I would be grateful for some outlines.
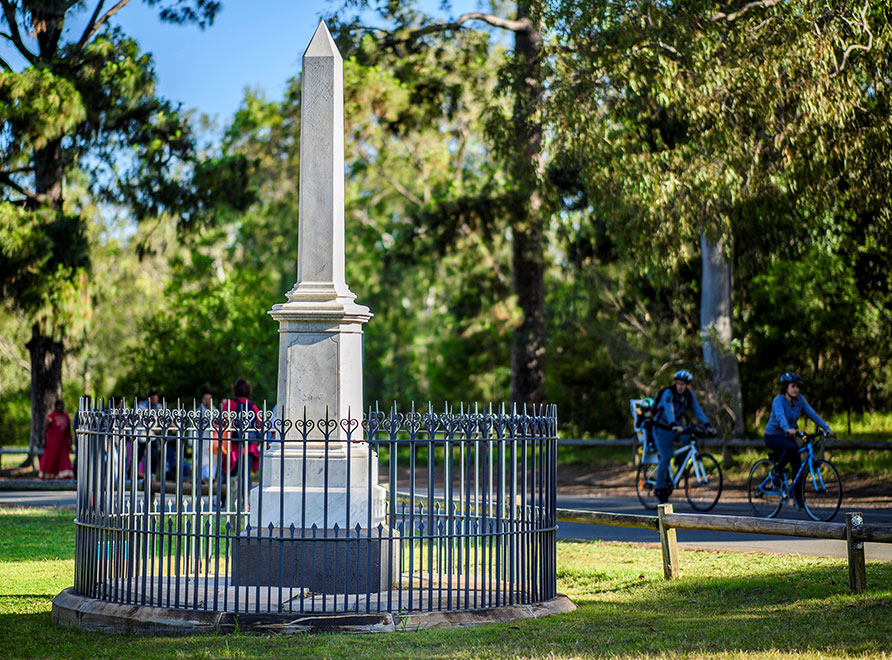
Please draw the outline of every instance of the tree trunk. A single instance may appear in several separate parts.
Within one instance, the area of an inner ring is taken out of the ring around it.
[[[53,408],[55,401],[62,398],[62,364],[64,357],[64,344],[61,336],[57,338],[51,333],[44,333],[40,319],[36,319],[32,325],[32,337],[26,346],[30,352],[31,374],[31,420],[29,440],[29,456],[23,465],[31,461],[36,450],[43,447],[44,441],[43,433],[44,421],[47,415]],[[61,213],[63,204],[62,187],[63,172],[59,141],[52,141],[45,147],[34,152],[35,184],[36,192],[45,197],[45,204]]]
[[[62,364],[64,356],[64,347],[62,342],[44,334],[38,323],[33,323],[32,328],[32,337],[26,346],[30,352],[31,374],[31,421],[29,443],[29,462],[33,457],[35,452],[43,447],[44,441],[43,433],[44,421],[48,413],[52,410],[56,400],[62,397]]]
[[[739,366],[731,345],[733,337],[732,330],[733,305],[732,300],[732,265],[723,253],[724,239],[713,242],[707,238],[705,232],[701,232],[702,289],[701,294],[701,338],[704,361],[711,371],[719,394],[724,397],[724,408],[731,420],[733,437],[742,438],[744,430]]]
[[[531,217],[524,223],[514,223],[513,228],[513,287],[523,314],[523,322],[515,329],[512,340],[511,389],[512,400],[519,403],[543,403],[546,397],[545,376],[546,347],[545,342],[544,265],[541,221]]]
[[[538,117],[543,92],[541,65],[541,35],[537,16],[529,0],[522,0],[517,3],[517,20],[530,19],[530,28],[515,31],[514,74],[513,145],[510,168],[516,192],[512,221],[512,279],[514,292],[523,315],[522,322],[513,333],[511,359],[511,398],[513,402],[541,404],[546,399],[545,376],[546,343],[545,338],[545,287],[544,205],[540,189],[543,166],[542,141],[542,127]]]

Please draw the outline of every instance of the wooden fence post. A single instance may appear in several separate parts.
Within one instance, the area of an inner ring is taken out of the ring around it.
[[[665,525],[663,519],[663,515],[673,513],[673,504],[660,504],[658,507],[658,521],[663,563],[664,575],[665,579],[669,580],[678,578],[680,574],[678,560],[678,555],[676,539],[676,530]]]
[[[853,532],[863,524],[863,515],[859,512],[846,513],[846,536],[848,556],[848,566],[850,591],[855,594],[863,593],[866,589],[866,576],[864,542],[854,539]]]

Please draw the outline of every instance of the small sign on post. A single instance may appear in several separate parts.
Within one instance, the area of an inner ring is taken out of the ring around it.
[[[866,589],[866,573],[864,545],[863,541],[856,540],[854,532],[863,525],[863,516],[861,512],[846,513],[846,535],[850,591],[854,594],[863,593]]]

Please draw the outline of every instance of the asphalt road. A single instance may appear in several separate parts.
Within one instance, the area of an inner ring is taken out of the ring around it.
[[[704,531],[698,530],[676,530],[679,546],[690,548],[788,553],[846,558],[847,554],[845,541],[802,538],[756,534]],[[659,538],[656,531],[578,523],[559,522],[558,538],[653,543],[659,543]],[[561,508],[650,515],[656,513],[644,509],[636,498],[588,497],[568,497],[559,495],[557,506]],[[864,515],[865,522],[892,525],[892,509],[886,508],[881,509],[857,507],[844,503],[833,522],[845,522],[844,513],[848,511],[861,511]],[[710,513],[728,515],[753,516],[752,510],[746,502],[726,502],[720,501]],[[865,543],[865,556],[868,561],[892,561],[892,544],[876,543]],[[794,509],[783,508],[778,518],[809,520],[807,515]],[[684,499],[673,498],[671,502],[678,513],[694,512]]]
[[[678,545],[685,548],[785,553],[846,558],[846,546],[844,541],[812,539],[768,535],[690,530],[677,530]],[[656,531],[578,523],[559,522],[558,538],[649,543],[659,543]],[[636,498],[559,496],[557,504],[559,508],[603,511],[620,513],[653,514],[641,506]],[[0,506],[75,506],[76,495],[75,491],[0,491]],[[844,521],[844,512],[859,510],[864,514],[865,522],[892,525],[892,509],[861,508],[844,504],[835,521]],[[867,561],[892,561],[892,544],[865,543],[865,552]],[[752,512],[747,503],[721,502],[709,513],[750,516]],[[804,513],[784,508],[779,517],[804,520],[809,519]],[[676,512],[693,512],[684,500],[672,499]]]

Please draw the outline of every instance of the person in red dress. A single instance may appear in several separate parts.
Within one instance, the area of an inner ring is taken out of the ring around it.
[[[64,411],[64,404],[62,400],[56,400],[53,412],[49,413],[45,421],[45,444],[43,454],[40,460],[39,478],[43,480],[64,479],[70,479],[74,477],[73,467],[69,455],[72,445],[72,432],[70,416]]]
[[[220,408],[222,412],[247,413],[254,412],[254,425],[257,429],[244,429],[242,432],[245,439],[249,440],[247,450],[242,447],[236,446],[235,450],[231,455],[233,470],[240,454],[245,458],[249,458],[248,466],[250,471],[255,471],[259,470],[260,454],[259,432],[261,428],[260,411],[254,402],[250,400],[252,389],[249,383],[243,378],[239,378],[232,384],[233,398],[222,400]]]

